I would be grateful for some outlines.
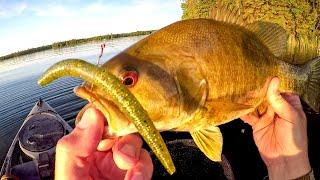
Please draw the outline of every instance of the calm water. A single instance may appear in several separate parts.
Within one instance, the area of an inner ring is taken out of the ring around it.
[[[77,113],[87,102],[77,97],[73,93],[73,88],[83,82],[79,79],[73,78],[63,78],[51,84],[47,87],[41,88],[36,83],[40,75],[49,67],[53,64],[65,58],[81,58],[95,64],[100,51],[100,43],[82,45],[77,47],[58,50],[49,50],[8,60],[0,63],[0,162],[0,166],[4,158],[13,138],[27,115],[36,102],[40,97],[45,100],[67,121],[72,123]],[[101,63],[102,63],[143,37],[132,37],[130,38],[124,38],[106,42],[106,48]]]

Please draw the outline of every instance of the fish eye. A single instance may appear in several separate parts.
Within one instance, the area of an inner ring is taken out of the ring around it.
[[[136,71],[132,70],[131,71],[127,71],[123,73],[122,74],[121,80],[124,85],[128,87],[133,87],[136,83],[138,79],[138,73]]]

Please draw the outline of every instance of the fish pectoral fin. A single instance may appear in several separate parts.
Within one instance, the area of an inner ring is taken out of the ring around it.
[[[221,161],[221,159],[223,140],[222,135],[219,128],[215,126],[213,126],[206,129],[202,129],[197,131],[190,132],[191,136],[192,136],[194,141],[199,148],[207,157],[213,161]]]

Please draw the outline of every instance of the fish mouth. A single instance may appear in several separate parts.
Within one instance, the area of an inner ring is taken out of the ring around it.
[[[84,107],[78,114],[76,118],[76,124],[81,121],[82,116],[86,109],[90,107],[94,107],[100,110],[104,116],[106,120],[104,135],[103,136],[108,138],[113,137],[117,137],[122,136],[133,133],[138,132],[134,125],[130,122],[129,118],[123,113],[120,110],[118,106],[111,101],[106,97],[101,95],[97,90],[95,87],[88,85],[85,84],[74,88],[74,93],[81,98],[85,99],[89,101],[89,104]]]
[[[138,132],[138,131],[130,120],[125,114],[121,112],[118,106],[111,101],[109,99],[106,95],[104,95],[95,87],[90,84],[85,82],[81,85],[74,88],[74,93],[79,97],[88,100],[89,102],[78,114],[76,118],[76,124],[80,122],[82,117],[84,113],[88,108],[92,107],[96,108],[100,110],[104,116],[106,120],[104,135],[105,138],[124,136],[129,134]],[[153,120],[153,122],[157,130],[162,131],[169,131],[175,129],[180,125],[180,121],[176,118],[165,121],[161,115],[160,119]]]

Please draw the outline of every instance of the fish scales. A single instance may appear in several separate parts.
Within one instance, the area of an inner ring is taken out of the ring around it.
[[[189,57],[194,57],[184,59],[181,56],[179,61],[196,61],[205,74],[203,75],[209,82],[209,86],[210,92],[209,99],[216,99],[222,97],[241,96],[246,92],[262,86],[268,76],[278,74],[277,70],[278,64],[276,60],[270,54],[265,46],[258,44],[258,40],[250,33],[236,27],[227,27],[231,25],[223,23],[206,20],[198,21],[181,22],[179,26],[171,25],[175,27],[160,32],[148,40],[148,45],[156,43],[169,44],[179,47],[186,47],[186,51],[189,51]],[[165,56],[171,56],[172,61],[176,61],[176,56],[175,52],[166,52]],[[148,52],[161,50],[156,47],[153,49],[147,49]],[[139,48],[140,54],[144,52],[143,46]],[[197,36],[198,32],[206,35],[204,36]],[[291,79],[282,79],[285,81],[291,81]],[[186,32],[182,30],[187,29],[189,30]],[[176,38],[166,38],[168,37],[178,37]],[[257,77],[252,75],[258,74]],[[132,55],[135,56],[134,52]]]

